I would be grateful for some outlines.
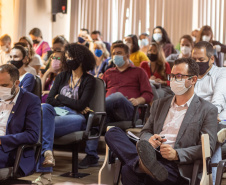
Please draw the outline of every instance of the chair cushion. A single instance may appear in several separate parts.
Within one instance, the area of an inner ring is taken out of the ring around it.
[[[0,180],[4,180],[10,178],[8,177],[12,177],[13,169],[13,167],[8,167],[10,168],[4,168],[0,169]]]
[[[54,144],[59,145],[65,145],[72,144],[72,143],[81,141],[83,138],[84,131],[76,131],[78,132],[74,132],[61,137],[59,137],[54,139]]]

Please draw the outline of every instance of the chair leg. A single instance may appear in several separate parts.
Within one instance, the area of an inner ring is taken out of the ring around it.
[[[75,143],[72,147],[72,171],[70,172],[65,173],[59,176],[68,177],[77,178],[81,178],[89,175],[91,174],[85,173],[78,173],[78,151],[79,143]]]
[[[215,185],[221,185],[222,178],[223,172],[224,174],[224,170],[226,166],[226,160],[223,160],[219,162],[218,165],[217,169],[216,180]]]

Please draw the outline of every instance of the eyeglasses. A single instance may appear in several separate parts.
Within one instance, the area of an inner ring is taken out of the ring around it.
[[[177,75],[173,74],[170,74],[167,76],[169,81],[173,81],[174,77],[177,82],[178,82],[182,81],[183,77],[189,77],[188,80],[192,79],[190,78],[194,76],[195,75],[189,75],[175,74]]]
[[[54,57],[56,56],[52,57],[52,59],[62,60],[61,59],[60,57]]]

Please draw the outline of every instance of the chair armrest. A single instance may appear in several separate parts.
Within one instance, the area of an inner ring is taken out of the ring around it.
[[[83,136],[84,139],[88,140],[95,139],[99,138],[103,130],[103,129],[105,122],[106,116],[106,112],[90,112],[89,115],[86,128],[85,132]],[[99,126],[99,130],[97,135],[93,136],[90,136],[91,128],[94,126]],[[99,117],[98,125],[94,125],[95,121],[95,117],[96,118]]]
[[[218,163],[216,178],[215,185],[221,185],[223,173],[224,173],[224,170],[226,166],[226,160],[223,160]]]
[[[42,145],[41,143],[35,143],[37,144],[27,145],[22,145],[18,147],[16,156],[14,164],[13,173],[13,177],[17,177],[18,175],[18,171],[19,165],[21,158],[22,152],[23,154],[24,149],[29,148],[31,148],[36,147],[35,158],[35,166],[37,163],[41,153]]]
[[[133,114],[132,125],[134,129],[136,127],[137,115],[140,108],[141,110],[141,116],[140,116],[142,121],[142,125],[144,125],[145,120],[148,106],[148,104],[142,104],[138,105],[134,107],[134,112]]]

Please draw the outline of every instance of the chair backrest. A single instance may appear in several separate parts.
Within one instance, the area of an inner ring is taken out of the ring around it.
[[[41,99],[42,95],[42,90],[41,79],[37,76],[35,76],[35,83],[34,87],[32,91],[32,93],[36,95]]]
[[[105,112],[105,93],[106,95],[105,85],[104,81],[102,79],[96,78],[95,91],[92,99],[90,103],[90,108],[96,112]]]
[[[154,96],[153,97],[153,101],[159,99],[159,96],[155,86],[151,83],[152,91],[152,92]]]

